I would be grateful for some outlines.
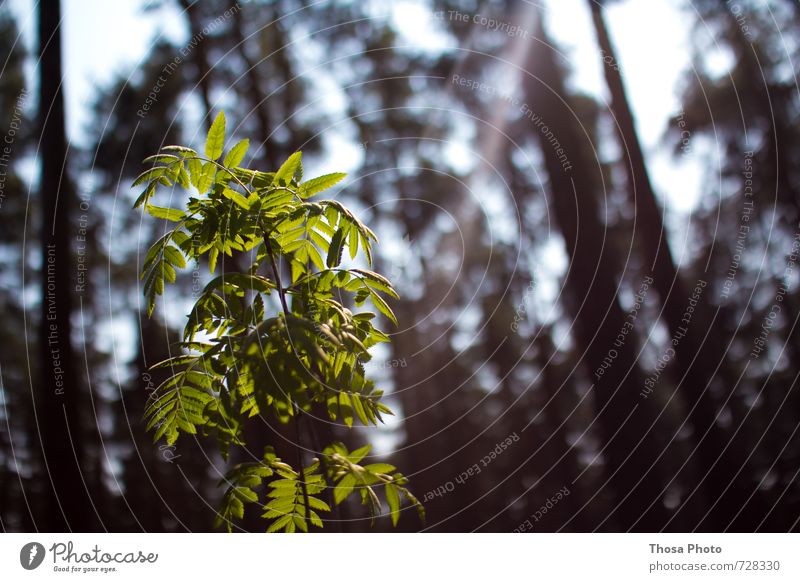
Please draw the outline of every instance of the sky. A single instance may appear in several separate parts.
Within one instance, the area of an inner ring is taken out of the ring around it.
[[[699,159],[693,158],[675,158],[664,148],[663,137],[669,118],[681,111],[677,88],[690,65],[689,36],[692,31],[687,13],[678,8],[676,0],[629,0],[621,3],[611,3],[607,9],[607,21],[612,39],[616,46],[619,64],[637,123],[637,129],[646,149],[647,159],[657,191],[680,216],[690,212],[699,198],[702,175]],[[550,31],[572,57],[575,85],[608,103],[600,57],[595,45],[595,37],[585,0],[555,0],[548,3],[551,14]],[[679,225],[674,221],[670,222],[673,229]]]
[[[703,161],[697,156],[686,156],[676,159],[663,147],[662,136],[669,118],[680,110],[676,89],[689,63],[688,45],[691,28],[687,15],[675,0],[629,0],[610,4],[607,10],[607,21],[617,48],[619,63],[636,117],[640,135],[648,154],[648,161],[656,188],[674,214],[667,218],[671,228],[680,230],[699,198]],[[65,94],[69,137],[82,144],[92,117],[86,105],[92,101],[96,85],[106,84],[120,74],[129,74],[141,61],[158,36],[165,35],[179,43],[188,38],[182,19],[170,0],[161,2],[168,7],[145,12],[143,0],[62,0],[64,20],[63,34],[66,68]],[[601,62],[585,0],[546,0],[550,31],[569,58],[573,71],[572,82],[574,86],[602,100],[606,98]],[[431,29],[433,17],[423,9],[421,0],[395,0],[393,7],[398,23],[407,27],[411,38],[423,43],[432,42],[424,32]],[[7,0],[19,19],[26,45],[33,50],[35,43],[35,0]],[[486,15],[502,19],[503,15]]]
[[[183,38],[185,34],[178,11],[174,11],[174,18],[165,18],[163,10],[147,12],[142,11],[144,0],[62,0],[64,60],[65,65],[65,96],[68,131],[72,139],[81,138],[91,118],[86,105],[91,102],[96,85],[108,83],[121,73],[127,74],[140,63],[158,35],[164,34],[171,38]],[[25,38],[25,45],[33,52],[36,46],[35,29],[35,0],[10,0],[12,11],[17,17]]]
[[[692,213],[701,197],[707,172],[713,170],[708,152],[695,146],[690,154],[675,157],[662,140],[669,119],[680,111],[678,89],[690,63],[689,47],[692,17],[678,0],[627,0],[608,4],[606,20],[616,47],[620,67],[634,113],[656,193],[663,202],[670,243],[676,262],[683,265],[690,260]],[[106,85],[120,75],[130,75],[141,63],[156,40],[163,35],[180,46],[189,38],[175,0],[149,0],[149,4],[161,4],[162,8],[146,11],[144,0],[62,0],[66,111],[69,137],[78,145],[86,145],[86,131],[92,120],[90,108],[96,87]],[[569,60],[572,86],[607,103],[602,57],[598,50],[586,0],[543,0],[548,14],[548,30]],[[442,36],[436,33],[436,20],[424,0],[379,0],[377,10],[392,10],[393,19],[404,31],[405,40],[431,49],[442,48]],[[355,145],[332,133],[326,139],[329,151],[317,168],[321,172],[354,168],[363,152]],[[33,51],[35,47],[35,0],[8,0],[20,23],[26,45]],[[554,241],[543,259],[558,273],[566,265],[562,250]],[[512,20],[510,15],[482,15],[502,21]],[[28,78],[35,79],[35,72],[31,65]],[[329,105],[335,109],[336,98],[332,95]],[[35,167],[27,173],[35,180]]]

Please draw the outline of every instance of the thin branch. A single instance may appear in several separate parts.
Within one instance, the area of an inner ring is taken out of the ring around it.
[[[296,438],[297,440],[296,450],[300,476],[301,487],[304,499],[305,517],[307,523],[309,520],[309,500],[302,459],[302,448],[303,450],[301,439],[300,420],[301,414],[299,410],[296,410],[295,421]]]

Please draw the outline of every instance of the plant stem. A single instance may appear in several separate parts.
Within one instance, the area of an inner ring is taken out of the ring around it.
[[[267,248],[267,252],[269,257],[273,274],[275,278],[281,304],[285,317],[289,315],[289,310],[285,294],[285,289],[283,288],[280,273],[275,258],[274,254],[269,244],[269,240],[265,238],[264,242]]]
[[[314,422],[313,416],[309,422],[311,438],[316,452],[319,456],[321,466],[323,470],[324,479],[326,487],[326,492],[329,499],[330,506],[332,507],[336,517],[337,522],[337,526],[339,533],[344,533],[344,522],[341,505],[336,504],[333,492],[333,488],[329,483],[328,477],[331,472],[327,458],[322,449]]]
[[[300,423],[301,411],[296,409],[295,424],[297,444],[296,449],[302,490],[304,501],[305,517],[307,523],[309,520],[309,503],[306,479],[303,467],[302,454],[302,449]]]
[[[301,411],[299,407],[295,408],[296,450],[299,474],[304,501],[304,510],[306,522],[309,522],[309,503],[305,472],[303,467],[300,422]],[[283,287],[280,274],[274,254],[269,243],[269,239],[265,236],[264,241],[270,261],[284,315],[285,323],[288,324],[286,318],[289,314],[289,310],[285,295],[285,291]]]

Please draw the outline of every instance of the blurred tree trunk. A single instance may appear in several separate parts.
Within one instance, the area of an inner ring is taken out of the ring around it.
[[[708,474],[699,473],[689,479],[704,478],[700,487],[702,506],[708,508],[716,501],[715,508],[700,528],[720,531],[730,525],[730,520],[747,501],[752,492],[741,486],[735,473],[745,465],[742,448],[729,446],[731,436],[716,422],[722,407],[712,394],[710,386],[717,374],[729,376],[725,360],[727,342],[709,309],[706,294],[699,299],[690,325],[681,324],[692,294],[682,277],[670,252],[664,221],[650,177],[619,67],[619,61],[604,19],[602,2],[587,0],[591,12],[598,43],[604,57],[603,70],[611,98],[610,108],[613,115],[627,179],[628,202],[635,211],[634,238],[639,243],[647,266],[651,272],[663,306],[662,314],[672,337],[682,337],[676,351],[676,370],[672,373],[685,401],[686,418],[691,427],[698,463]],[[736,378],[728,378],[731,386]]]
[[[793,102],[796,95],[795,85],[791,82],[785,87],[781,87],[780,82],[772,75],[772,56],[762,49],[757,41],[744,32],[734,7],[728,0],[719,0],[719,12],[725,20],[724,33],[742,75],[732,74],[737,86],[735,99],[745,101],[740,107],[747,119],[741,121],[747,126],[741,127],[747,141],[753,129],[759,130],[758,122],[764,123],[766,134],[754,143],[746,143],[750,149],[759,148],[770,172],[774,172],[774,195],[791,210],[790,214],[782,214],[777,217],[794,229],[800,219],[800,191],[796,177],[790,173],[797,165],[788,146],[794,141],[792,134],[794,125],[790,113],[795,106]],[[741,84],[745,85],[743,95],[739,95]],[[751,112],[755,119],[749,119]]]
[[[70,211],[73,205],[74,195],[67,171],[67,149],[62,86],[60,2],[39,3],[38,11],[39,65],[39,115],[40,129],[42,220],[41,226],[42,258],[41,288],[42,304],[39,338],[41,381],[36,398],[37,414],[45,472],[41,478],[47,480],[41,517],[36,520],[36,527],[49,531],[85,531],[91,526],[93,510],[89,492],[83,481],[82,467],[84,456],[80,416],[82,395],[76,367],[77,358],[72,346],[72,264],[70,229]]]
[[[145,432],[142,420],[147,403],[155,388],[169,377],[169,371],[162,369],[150,370],[149,366],[173,356],[168,348],[169,340],[179,339],[143,312],[139,313],[139,337],[140,349],[134,362],[137,373],[131,384],[131,388],[123,392],[121,401],[123,422],[114,428],[119,432],[118,438],[133,448],[128,457],[123,461],[124,501],[130,516],[129,531],[163,532],[167,521],[182,525],[180,508],[172,505],[171,500],[180,500],[184,495],[177,474],[165,479],[159,459],[158,448],[162,443],[154,443],[150,434]],[[183,527],[174,527],[171,531],[181,531]]]
[[[591,497],[590,488],[579,479],[581,471],[576,447],[570,444],[567,419],[574,414],[577,403],[573,390],[575,379],[571,367],[557,364],[557,356],[551,333],[541,333],[537,343],[538,347],[536,358],[539,367],[542,371],[542,385],[545,391],[546,405],[543,411],[544,417],[544,432],[550,436],[552,442],[549,448],[551,451],[548,465],[551,469],[557,465],[561,469],[553,473],[551,492],[567,487],[571,492],[564,502],[563,507],[555,508],[560,521],[553,521],[557,529],[570,520],[564,529],[575,532],[586,532],[595,516],[581,510],[582,505]]]
[[[611,366],[594,383],[597,422],[604,445],[602,452],[607,479],[598,493],[602,495],[607,488],[614,501],[611,512],[598,527],[617,530],[656,531],[666,526],[668,516],[661,498],[666,479],[659,456],[663,445],[655,436],[659,431],[656,421],[657,415],[651,402],[641,397],[644,381],[637,364],[632,336],[622,347],[615,348],[614,341],[626,322],[626,315],[618,302],[616,280],[620,272],[614,253],[604,241],[610,237],[600,222],[596,198],[601,164],[586,153],[591,145],[584,142],[565,88],[564,74],[556,60],[556,53],[544,28],[540,11],[535,38],[539,41],[529,55],[524,82],[526,101],[541,119],[525,118],[522,123],[530,123],[543,155],[553,205],[571,263],[565,282],[568,309],[572,312],[575,324],[574,333],[588,373],[592,377],[612,349],[617,349],[617,356]],[[566,165],[552,142],[553,135],[568,158]]]
[[[233,14],[233,26],[232,30],[236,43],[236,50],[244,64],[246,77],[249,85],[248,95],[250,99],[252,110],[255,115],[260,135],[263,145],[260,152],[268,166],[268,171],[275,171],[282,161],[279,157],[272,141],[267,138],[275,131],[270,120],[269,107],[267,97],[262,88],[262,82],[258,69],[258,64],[249,56],[248,49],[250,43],[245,32],[242,10],[236,10]],[[277,27],[277,22],[272,22],[271,27]]]

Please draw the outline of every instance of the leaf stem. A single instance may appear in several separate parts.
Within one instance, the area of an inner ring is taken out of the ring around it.
[[[300,423],[301,411],[297,408],[295,418],[295,426],[297,443],[296,448],[300,477],[301,487],[304,500],[304,507],[305,519],[308,524],[309,518],[309,500],[307,488],[305,471],[303,467],[302,454],[303,446],[302,448]]]
[[[300,418],[301,412],[298,406],[295,411],[296,449],[297,459],[302,491],[304,500],[305,515],[305,519],[308,524],[309,518],[309,506],[307,486],[305,479],[306,478],[303,466],[302,455],[302,446],[300,424]],[[288,327],[288,320],[289,308],[286,300],[285,291],[282,284],[280,273],[274,254],[271,248],[269,240],[265,232],[264,241],[277,287],[281,304],[284,314],[284,320]],[[263,225],[261,230],[266,230]]]
[[[336,517],[336,524],[339,533],[344,533],[344,522],[341,505],[336,504],[333,492],[332,480],[330,477],[332,474],[332,469],[328,460],[327,456],[321,446],[317,430],[314,424],[314,417],[312,416],[309,422],[311,438],[316,453],[319,457],[320,463],[323,470],[323,476],[330,505],[334,512]]]

